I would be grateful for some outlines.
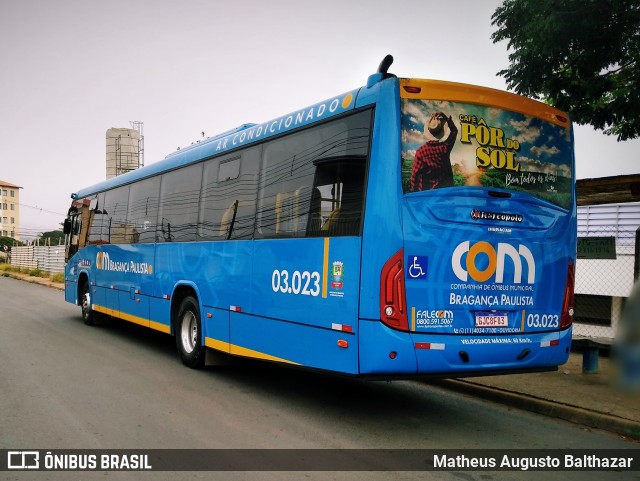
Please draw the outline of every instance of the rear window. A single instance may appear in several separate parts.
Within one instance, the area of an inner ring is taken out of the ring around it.
[[[402,98],[402,181],[405,194],[443,188],[457,188],[467,186],[479,186],[525,192],[568,209],[571,204],[572,182],[572,149],[569,129],[537,118],[493,107],[457,102]]]

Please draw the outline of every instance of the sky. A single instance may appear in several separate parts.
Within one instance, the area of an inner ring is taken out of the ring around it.
[[[363,85],[387,53],[395,57],[390,72],[402,77],[448,80],[506,90],[506,82],[496,72],[508,66],[507,42],[492,43],[491,15],[501,2],[493,0],[425,0],[394,2],[383,0],[281,0],[236,2],[217,0],[0,0],[0,180],[24,187],[20,192],[20,235],[24,239],[59,227],[71,202],[70,194],[105,179],[106,130],[113,127],[129,128],[131,121],[143,121],[145,165],[164,159],[166,155],[197,140],[251,122],[263,122]],[[577,179],[640,173],[640,140],[621,142],[588,126],[574,126]]]

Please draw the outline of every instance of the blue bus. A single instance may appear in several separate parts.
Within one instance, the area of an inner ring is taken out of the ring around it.
[[[112,316],[174,336],[182,363],[199,368],[214,352],[351,375],[386,378],[421,376],[457,377],[552,370],[567,361],[571,340],[576,242],[576,201],[572,126],[566,114],[536,101],[493,89],[442,81],[399,78],[389,73],[390,55],[361,87],[263,123],[245,125],[174,152],[161,161],[75,192],[65,225],[67,252],[65,300],[80,306],[85,324],[93,324],[98,315]]]

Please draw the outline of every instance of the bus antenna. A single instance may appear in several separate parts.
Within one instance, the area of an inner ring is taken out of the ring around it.
[[[370,88],[379,82],[390,77],[394,77],[394,75],[387,72],[389,68],[393,62],[393,56],[389,54],[384,57],[384,58],[380,64],[376,73],[369,76],[366,86]]]
[[[392,55],[389,54],[384,57],[378,68],[377,72],[383,74],[387,74],[389,68],[393,62],[393,60],[394,60]]]

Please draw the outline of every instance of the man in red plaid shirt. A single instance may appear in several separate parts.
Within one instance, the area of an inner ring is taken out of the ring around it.
[[[420,191],[453,186],[453,173],[450,158],[450,153],[455,143],[458,131],[451,117],[447,118],[443,112],[432,113],[426,128],[434,139],[428,141],[416,151],[410,181],[412,192]],[[445,121],[449,129],[449,134],[445,141],[441,141],[445,132],[444,127]]]

